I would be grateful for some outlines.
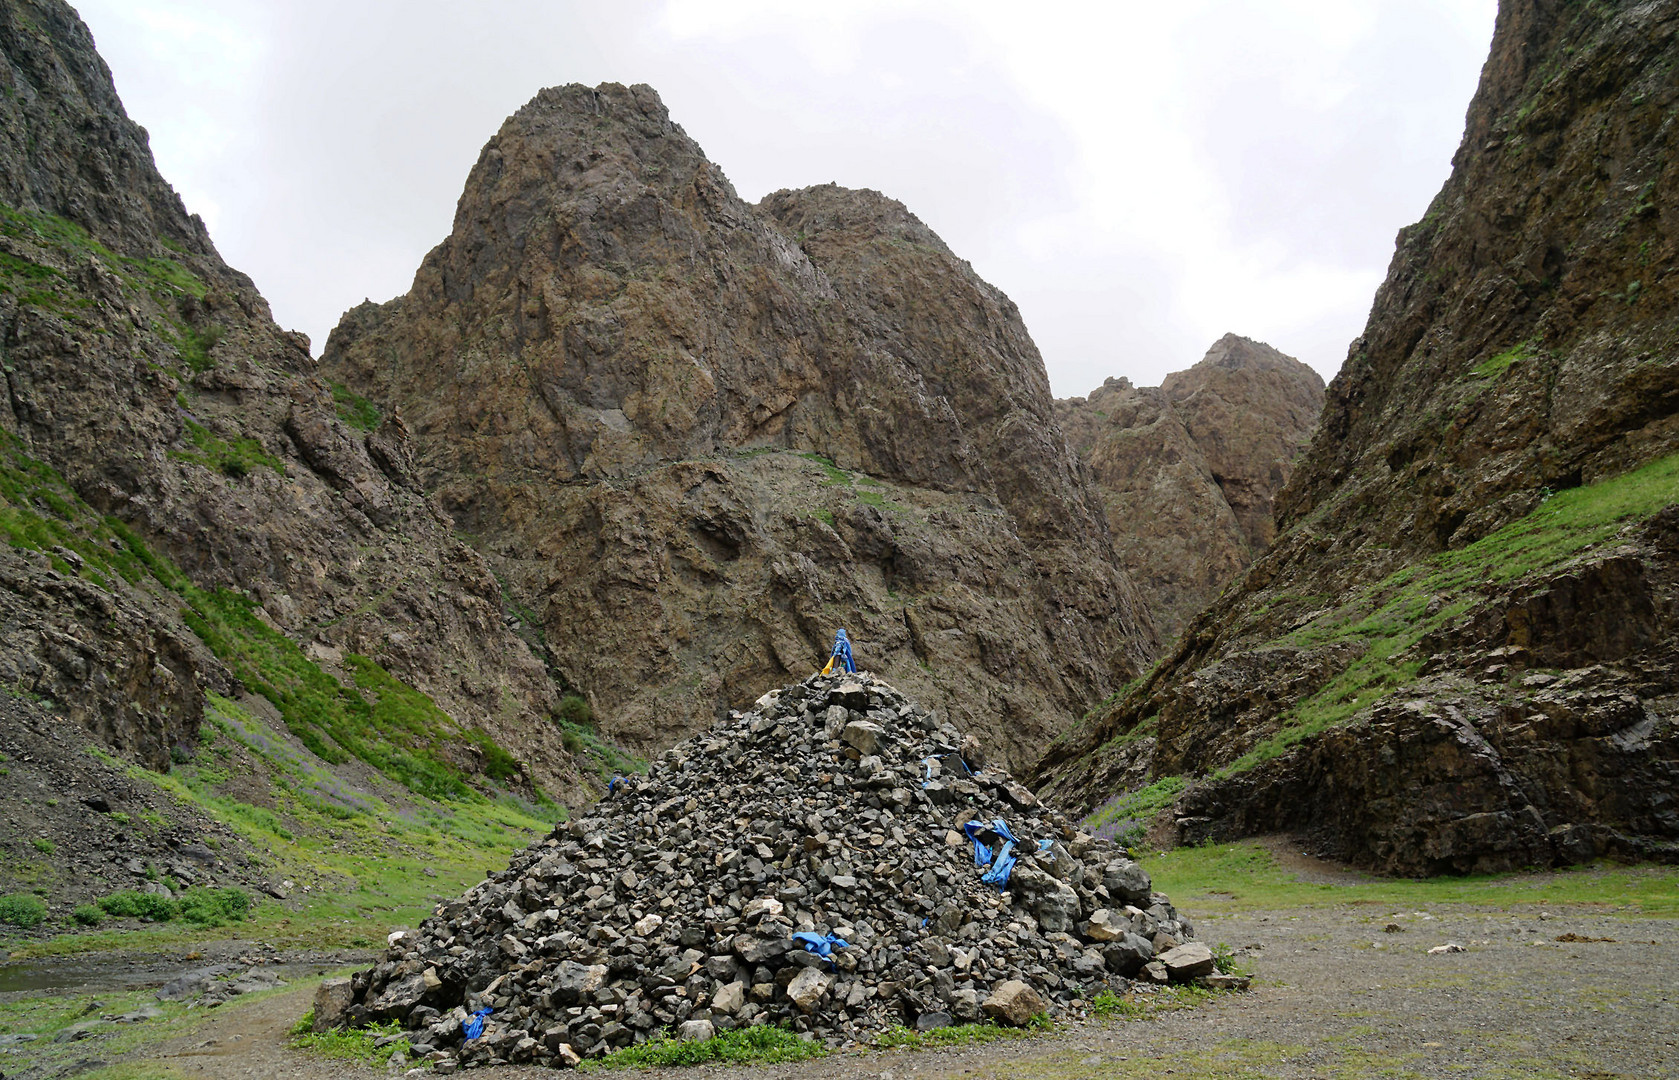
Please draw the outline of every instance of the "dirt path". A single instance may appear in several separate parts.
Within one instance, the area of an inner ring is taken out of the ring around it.
[[[1679,1078],[1679,921],[1622,918],[1577,908],[1540,912],[1442,907],[1424,914],[1346,906],[1200,918],[1202,937],[1235,945],[1258,975],[1254,991],[1145,1020],[1114,1020],[1071,1027],[1055,1035],[968,1050],[843,1054],[796,1065],[661,1072],[662,1080],[772,1080],[933,1080],[944,1077],[1007,1080],[1154,1077],[1260,1080],[1356,1080],[1364,1078],[1577,1078],[1633,1080]],[[154,1047],[147,1055],[191,1077],[320,1080],[371,1076],[381,1072],[308,1057],[288,1048],[285,1032],[307,1006],[310,986],[222,1011],[192,1037]],[[555,1075],[545,1069],[503,1068],[496,1080],[528,1080]],[[1463,953],[1429,955],[1427,949],[1451,941],[1467,946]],[[1614,941],[1556,942],[1563,934]]]

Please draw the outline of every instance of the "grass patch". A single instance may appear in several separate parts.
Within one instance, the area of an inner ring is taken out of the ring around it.
[[[221,327],[213,325],[202,328],[183,323],[171,323],[173,330],[160,334],[172,341],[183,363],[193,372],[205,372],[214,367],[215,362],[210,351],[222,339]]]
[[[345,659],[351,685],[343,686],[255,614],[252,602],[236,592],[200,590],[121,521],[96,513],[76,496],[53,469],[29,456],[15,437],[0,431],[0,536],[12,546],[53,560],[60,575],[76,574],[64,549],[82,561],[80,576],[116,579],[182,604],[184,619],[249,690],[274,702],[288,731],[299,733],[300,748],[226,698],[209,694],[197,754],[160,774],[120,761],[98,746],[87,746],[89,756],[231,827],[252,848],[266,875],[313,884],[284,906],[269,903],[247,911],[237,933],[277,943],[327,948],[370,946],[391,926],[418,925],[442,896],[456,894],[483,878],[485,867],[505,865],[509,852],[549,829],[563,811],[539,798],[535,805],[514,794],[478,789],[435,751],[453,741],[477,749],[486,775],[512,777],[518,764],[485,733],[464,729],[432,702],[364,656]],[[13,958],[63,956],[114,948],[167,948],[231,934],[238,913],[224,895],[189,891],[170,908],[147,909],[151,924],[121,927],[89,923],[94,911],[109,919],[103,905],[84,913],[76,932],[16,944]],[[263,807],[225,795],[237,757],[268,778]],[[616,751],[591,733],[587,737],[604,767],[631,772],[646,765]],[[149,812],[111,815],[113,825],[146,829],[167,825],[164,816]],[[332,767],[355,759],[375,766],[376,776],[347,782]]]
[[[1536,353],[1535,341],[1529,340],[1517,344],[1482,361],[1474,367],[1473,372],[1476,376],[1496,379],[1506,370],[1515,364],[1533,357]]]
[[[58,573],[100,581],[119,576],[136,585],[153,575],[147,560],[156,561],[132,533],[113,519],[104,519],[78,499],[54,469],[28,456],[15,436],[0,431],[0,537],[12,548],[46,553]],[[77,572],[55,548],[67,549],[80,558],[83,567]]]
[[[881,492],[872,490],[859,490],[854,493],[858,501],[870,506],[888,511],[905,512],[904,506],[884,496]]]
[[[462,729],[427,696],[401,682],[369,658],[351,655],[343,662],[356,687],[344,687],[303,654],[294,642],[259,619],[249,598],[227,590],[207,592],[188,585],[179,590],[191,605],[182,615],[190,627],[249,688],[272,703],[282,716],[287,730],[322,760],[336,765],[358,758],[413,792],[435,799],[467,801],[483,797],[468,783],[468,776],[437,754],[436,747],[463,742],[478,748],[486,776],[503,781],[521,772],[511,756],[482,731]],[[355,809],[353,803],[342,807],[348,813]]]
[[[825,477],[825,485],[850,485],[854,482],[851,474],[847,471],[838,467],[832,460],[823,455],[809,452],[803,452],[799,456],[818,465]]]
[[[640,1068],[662,1066],[689,1066],[718,1063],[731,1064],[771,1064],[823,1057],[828,1051],[820,1041],[803,1039],[787,1029],[768,1025],[756,1025],[723,1032],[709,1039],[684,1041],[657,1039],[639,1046],[627,1047],[582,1063],[583,1070]]]
[[[1346,884],[1302,883],[1266,849],[1251,841],[1182,848],[1141,858],[1157,889],[1169,895],[1181,906],[1221,911],[1360,903],[1375,905],[1388,910],[1418,910],[1441,904],[1466,904],[1493,907],[1584,905],[1610,908],[1615,914],[1668,918],[1679,916],[1679,868],[1595,866],[1538,874],[1508,874],[1409,880],[1378,878]]]
[[[203,1010],[190,1010],[180,1003],[157,1001],[154,990],[102,991],[96,994],[52,990],[26,995],[11,995],[0,1006],[0,1033],[37,1035],[38,1039],[10,1050],[20,1057],[1,1057],[8,1075],[13,1074],[13,1062],[29,1076],[73,1076],[103,1080],[157,1080],[180,1075],[153,1063],[136,1062],[86,1069],[134,1052],[150,1044],[182,1035],[203,1021]],[[101,1015],[116,1015],[146,1006],[156,1007],[164,1015],[138,1024],[106,1024],[98,1026],[85,1038],[56,1042],[54,1037],[79,1024],[97,1021]],[[242,1000],[227,1004],[224,1009],[242,1008]]]
[[[281,460],[267,452],[258,440],[243,435],[230,440],[222,439],[203,425],[187,419],[183,424],[195,451],[171,451],[169,457],[197,464],[235,479],[242,478],[258,467],[265,467],[281,475],[285,475],[285,466]]]
[[[1053,1029],[1053,1024],[1046,1015],[1038,1014],[1023,1028],[1007,1027],[988,1022],[956,1025],[920,1032],[901,1026],[894,1026],[877,1037],[873,1044],[876,1049],[899,1049],[920,1050],[936,1048],[969,1046],[1031,1037]]]
[[[1188,784],[1182,776],[1167,776],[1159,779],[1144,788],[1119,796],[1100,807],[1085,820],[1084,827],[1096,835],[1112,839],[1128,847],[1138,842],[1155,816],[1174,802]]]
[[[155,1062],[138,1061],[113,1065],[75,1074],[82,1080],[180,1080],[185,1076],[173,1067]]]
[[[149,294],[158,304],[171,305],[182,296],[205,297],[209,287],[182,264],[167,256],[137,257],[115,254],[90,235],[82,226],[61,217],[31,213],[0,205],[0,234],[39,248],[43,255],[73,266],[95,261],[118,278],[128,289]],[[63,296],[56,289],[65,277],[57,268],[10,254],[0,261],[0,289],[14,293],[22,302],[73,317],[77,310],[94,306],[91,298]]]
[[[1145,1015],[1148,1010],[1137,998],[1134,994],[1117,995],[1110,989],[1104,989],[1090,1001],[1089,1010],[1092,1015],[1100,1019],[1129,1018]]]
[[[388,1060],[393,1046],[375,1047],[375,1042],[380,1038],[398,1033],[403,1029],[395,1022],[370,1024],[367,1028],[296,1034],[291,1038],[292,1045],[307,1052],[331,1059],[363,1063],[370,1067],[376,1067]]]
[[[370,432],[376,429],[382,420],[381,410],[370,400],[352,391],[343,384],[337,382],[329,384],[337,413],[344,422],[354,428]]]
[[[634,774],[646,774],[649,761],[629,753],[602,738],[594,729],[556,717],[556,723],[562,731],[562,741],[567,751],[579,759],[580,764],[591,765],[596,775],[605,782],[613,777]]]

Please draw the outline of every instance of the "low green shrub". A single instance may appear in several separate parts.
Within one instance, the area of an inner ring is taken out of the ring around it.
[[[252,897],[240,888],[193,888],[184,893],[178,903],[180,916],[183,920],[204,926],[221,926],[228,922],[243,921],[253,905]]]
[[[48,911],[46,904],[38,897],[27,894],[20,894],[0,898],[0,923],[24,929],[30,929],[40,924],[46,918]]]
[[[1130,995],[1122,996],[1115,994],[1111,989],[1104,989],[1090,1001],[1090,1012],[1098,1018],[1131,1017],[1143,1014],[1147,1009]]]
[[[155,921],[170,921],[179,914],[179,908],[175,901],[159,894],[130,889],[111,893],[97,901],[98,907],[108,914],[120,918],[149,918]]]
[[[168,921],[178,918],[197,925],[214,927],[243,920],[253,905],[252,897],[242,889],[198,887],[187,890],[177,899],[137,890],[121,890],[98,900],[98,908],[111,916],[133,918],[148,918],[157,921]]]
[[[378,427],[382,419],[380,410],[372,401],[352,391],[342,383],[331,383],[330,387],[338,415],[346,423],[361,430],[371,432]]]
[[[558,718],[568,723],[584,727],[593,726],[594,720],[592,706],[586,697],[575,693],[569,693],[563,696],[555,712]]]
[[[292,1044],[301,1049],[333,1059],[360,1062],[371,1067],[383,1064],[392,1052],[392,1046],[379,1047],[375,1045],[380,1038],[398,1033],[401,1029],[397,1023],[373,1024],[361,1029],[337,1030],[320,1033],[300,1032],[301,1022],[293,1030]],[[312,1013],[307,1017],[312,1025],[313,1017]]]
[[[96,925],[103,921],[105,914],[96,904],[84,904],[76,907],[72,914],[74,921],[80,925],[89,926]]]
[[[1240,966],[1230,946],[1226,943],[1220,942],[1212,948],[1215,968],[1221,974],[1247,975],[1252,974]]]

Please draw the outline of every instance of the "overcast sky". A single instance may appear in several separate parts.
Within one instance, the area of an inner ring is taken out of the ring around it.
[[[979,0],[773,2],[743,0],[83,0],[79,5],[133,118],[148,128],[161,171],[206,220],[225,259],[254,277],[282,325],[306,331],[318,347],[347,306],[405,293],[422,255],[446,235],[466,172],[502,120],[546,84],[647,81],[749,201],[776,189],[829,182],[879,189],[903,202],[1020,305],[1058,395],[1083,394],[1111,374],[1148,384],[1191,364],[1226,330],[1265,340],[1332,376],[1363,323],[1401,227],[1419,218],[1447,174],[1490,37],[1497,0],[1192,0],[1025,4]]]

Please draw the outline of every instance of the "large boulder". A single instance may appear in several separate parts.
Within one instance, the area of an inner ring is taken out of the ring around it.
[[[323,981],[317,988],[314,998],[313,1020],[311,1030],[316,1033],[322,1033],[344,1025],[355,997],[351,978],[330,978]]]
[[[981,1006],[986,1015],[997,1022],[1017,1026],[1024,1026],[1048,1008],[1043,999],[1026,983],[1016,980],[1005,982],[990,994]]]
[[[1138,863],[1128,858],[1121,857],[1110,860],[1103,871],[1103,884],[1114,899],[1128,903],[1147,905],[1151,897],[1152,883],[1147,871]]]
[[[1108,942],[1102,950],[1108,968],[1116,974],[1127,977],[1134,977],[1147,964],[1155,959],[1155,950],[1149,940],[1134,933],[1127,932],[1118,939]]]
[[[1217,969],[1213,952],[1202,942],[1186,942],[1161,953],[1157,959],[1164,965],[1172,981],[1184,982],[1213,973]]]

